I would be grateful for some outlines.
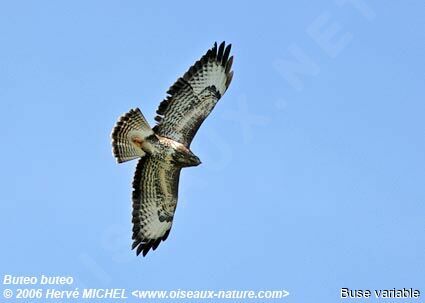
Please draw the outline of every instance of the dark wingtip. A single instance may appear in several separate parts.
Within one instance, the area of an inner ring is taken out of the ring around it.
[[[137,248],[136,254],[137,256],[141,253],[143,249],[143,245],[139,245]]]
[[[230,71],[233,63],[233,56],[231,56],[228,60],[225,66],[225,71],[227,75]]]
[[[152,247],[152,245],[154,241],[155,240],[150,240],[144,244],[143,253],[143,257],[147,256],[146,255]]]
[[[165,241],[168,237],[171,229],[169,229],[169,231],[168,229],[162,238],[163,241]]]
[[[232,44],[227,45],[227,46],[224,51],[223,57],[221,62],[223,66],[227,66],[226,65],[228,61],[231,49]]]
[[[159,238],[153,243],[152,247],[153,251],[156,250],[156,249],[159,245],[162,239],[160,238]]]
[[[220,45],[218,50],[217,57],[217,61],[220,62],[222,61],[224,50],[225,42],[223,41]]]
[[[171,229],[168,229],[164,234],[163,236],[155,239],[145,239],[140,235],[138,231],[133,233],[133,238],[134,240],[132,246],[132,250],[136,249],[136,254],[138,257],[141,253],[144,258],[147,255],[150,250],[154,251],[159,246],[161,242],[166,240],[169,234]]]
[[[215,56],[216,56],[217,52],[217,42],[214,42],[213,48],[211,50],[212,55]]]
[[[134,250],[141,242],[141,241],[142,240],[138,239],[134,241],[132,245],[132,248],[130,249]]]

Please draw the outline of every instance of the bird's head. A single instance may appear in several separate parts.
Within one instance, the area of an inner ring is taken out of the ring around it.
[[[176,150],[173,154],[172,158],[174,163],[182,167],[186,167],[197,166],[201,163],[200,159],[189,150]]]

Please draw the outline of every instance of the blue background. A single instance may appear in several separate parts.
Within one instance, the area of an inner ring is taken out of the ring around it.
[[[62,275],[75,277],[74,287],[124,287],[130,289],[252,289],[256,290],[285,289],[291,293],[286,302],[337,302],[341,287],[370,289],[414,287],[424,292],[425,250],[425,140],[424,103],[425,37],[423,1],[389,2],[366,1],[366,11],[348,1],[266,1],[256,3],[220,1],[211,2],[185,1],[162,3],[135,1],[1,1],[0,20],[1,191],[1,273],[17,275]],[[132,107],[140,107],[153,127],[155,112],[168,87],[215,42],[224,40],[233,44],[235,74],[232,85],[197,134],[191,149],[203,160],[201,166],[184,170],[180,180],[179,204],[170,237],[144,259],[131,252],[131,184],[136,162],[117,165],[112,157],[109,134],[118,117]],[[329,30],[332,45],[344,38],[342,47],[330,51],[318,42],[310,28],[325,19],[322,31]],[[285,75],[297,68],[297,56],[308,60],[310,67],[294,74],[300,85],[294,85]]]

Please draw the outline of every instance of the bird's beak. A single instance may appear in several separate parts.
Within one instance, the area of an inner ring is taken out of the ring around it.
[[[194,166],[197,166],[201,164],[202,163],[200,159],[196,156],[194,156]]]

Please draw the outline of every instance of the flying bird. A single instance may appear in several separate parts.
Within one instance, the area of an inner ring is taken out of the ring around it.
[[[227,45],[223,41],[217,48],[217,42],[181,77],[168,89],[166,98],[160,103],[155,119],[158,124],[151,128],[139,108],[132,109],[127,113],[120,117],[111,134],[113,154],[119,163],[139,158],[134,177],[132,198],[133,206],[132,218],[133,228],[133,240],[132,249],[136,249],[137,256],[141,253],[146,256],[150,249],[155,250],[161,242],[166,240],[170,232],[177,204],[179,178],[181,169],[185,167],[198,166],[202,162],[190,149],[190,145],[196,133],[203,122],[229,87],[233,74],[232,68],[233,56],[230,56],[231,44]]]

